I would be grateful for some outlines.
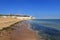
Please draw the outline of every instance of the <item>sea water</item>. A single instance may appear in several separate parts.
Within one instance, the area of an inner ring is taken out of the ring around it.
[[[31,24],[31,28],[36,31],[38,31],[38,35],[40,39],[41,40],[60,40],[60,19],[35,19],[33,20],[29,20],[30,24]]]

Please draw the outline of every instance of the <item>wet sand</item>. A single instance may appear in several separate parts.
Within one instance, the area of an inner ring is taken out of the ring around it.
[[[11,26],[11,28],[6,30],[0,31],[0,40],[39,40],[39,38],[37,34],[35,34],[37,33],[33,31],[28,28],[29,26],[30,28],[30,24],[26,21],[21,21],[23,22],[20,22],[16,24]],[[12,30],[12,28],[13,28],[13,29]]]

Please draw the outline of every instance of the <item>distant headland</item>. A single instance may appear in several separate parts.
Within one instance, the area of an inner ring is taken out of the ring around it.
[[[1,17],[6,18],[10,18],[8,17],[12,18],[23,19],[35,19],[35,17],[26,15],[17,15],[11,14],[7,15],[3,14],[5,15],[1,14],[0,13],[0,18],[3,18]]]
[[[29,19],[35,19],[35,17],[27,15],[18,15],[10,14],[8,15],[4,14],[0,14],[0,18],[10,18],[8,17],[13,18],[22,19],[26,19],[24,20]]]

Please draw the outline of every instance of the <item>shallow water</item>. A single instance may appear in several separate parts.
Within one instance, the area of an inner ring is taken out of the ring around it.
[[[36,19],[34,20],[29,20],[29,21],[32,26],[31,28],[36,31],[38,31],[38,35],[42,37],[39,39],[43,40],[41,39],[46,40],[60,40],[60,19]]]

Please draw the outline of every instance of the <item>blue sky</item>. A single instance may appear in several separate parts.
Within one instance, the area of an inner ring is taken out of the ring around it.
[[[59,18],[60,20],[60,0],[0,0],[0,14],[7,14],[11,13],[16,14],[25,14],[29,15],[34,16],[37,18],[43,19],[48,18],[48,19],[53,18]]]

